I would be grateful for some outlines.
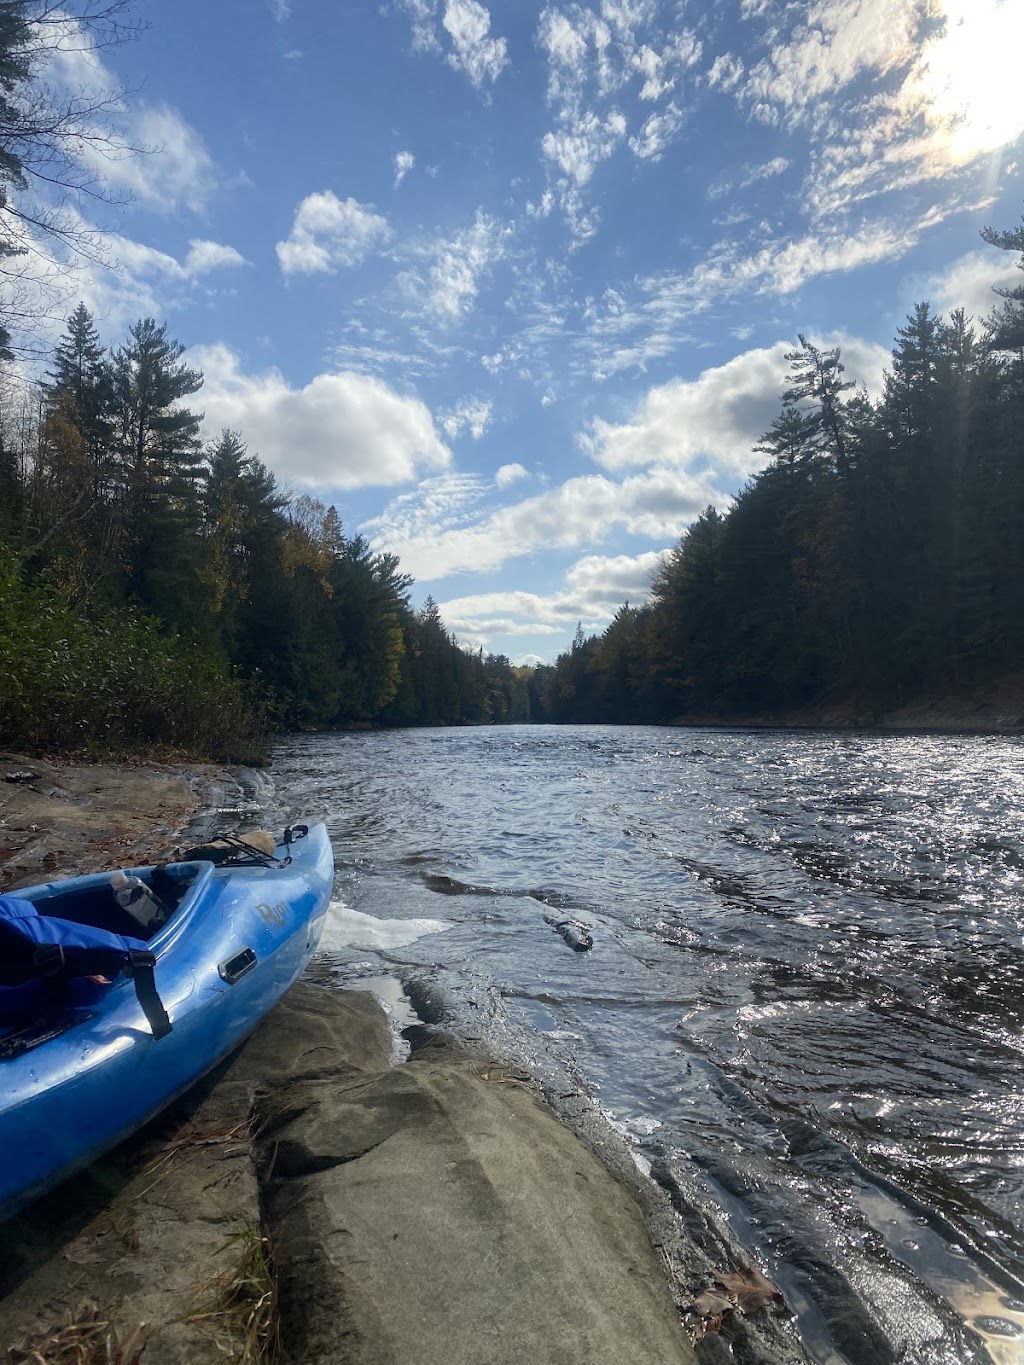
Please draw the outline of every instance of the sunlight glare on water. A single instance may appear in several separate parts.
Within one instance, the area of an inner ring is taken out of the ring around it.
[[[479,1040],[500,1027],[538,1062],[564,1067],[597,1098],[641,1154],[674,1153],[702,1176],[739,1236],[799,1308],[804,1343],[815,1360],[862,1362],[864,1345],[849,1329],[851,1313],[866,1325],[879,1360],[1024,1362],[1024,1068],[1024,776],[1018,739],[599,727],[511,727],[303,737],[287,741],[275,758],[278,795],[290,815],[328,820],[339,864],[337,921],[324,937],[339,981],[380,974],[435,983],[462,1029]],[[593,933],[593,951],[574,953],[557,928],[571,918]]]

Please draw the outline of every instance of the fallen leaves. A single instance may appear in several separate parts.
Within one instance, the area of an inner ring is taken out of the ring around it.
[[[737,1271],[723,1272],[717,1275],[711,1288],[705,1290],[696,1298],[687,1311],[694,1343],[699,1341],[709,1334],[721,1330],[723,1323],[730,1314],[737,1313],[747,1316],[770,1304],[785,1308],[785,1302],[780,1290],[754,1265]]]

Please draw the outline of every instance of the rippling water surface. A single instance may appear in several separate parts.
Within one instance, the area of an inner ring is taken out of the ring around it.
[[[784,1289],[812,1358],[825,1363],[1024,1361],[1024,747],[1018,739],[597,727],[517,727],[317,736],[288,741],[275,757],[276,794],[290,816],[328,821],[338,861],[337,903],[325,938],[342,979],[429,976],[482,1032],[499,1025],[535,1058],[568,1068],[639,1148],[674,1154],[729,1217],[733,1231]],[[569,917],[590,928],[593,951],[574,953],[552,925]]]

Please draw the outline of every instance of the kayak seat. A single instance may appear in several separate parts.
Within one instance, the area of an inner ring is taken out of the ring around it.
[[[139,940],[151,938],[170,919],[195,877],[197,870],[186,865],[176,865],[172,872],[158,865],[143,877],[164,908],[163,918],[148,929],[118,903],[110,886],[106,883],[85,888],[80,887],[34,899],[38,914],[85,926],[91,926],[109,933]]]
[[[145,932],[134,918],[118,904],[109,886],[99,886],[48,897],[35,903],[36,910],[42,916],[82,926],[90,926],[108,933],[140,939],[145,936]]]

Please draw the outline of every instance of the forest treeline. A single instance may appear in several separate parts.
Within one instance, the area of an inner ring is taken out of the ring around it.
[[[83,304],[72,313],[42,383],[28,386],[13,369],[0,376],[0,733],[4,744],[116,751],[154,744],[223,757],[256,758],[270,729],[517,722],[649,722],[790,712],[848,698],[869,714],[930,691],[978,684],[1024,667],[1024,287],[1019,287],[977,328],[959,309],[942,319],[921,303],[899,331],[881,397],[875,403],[845,378],[841,355],[800,338],[779,415],[757,448],[768,462],[723,512],[709,506],[664,558],[647,604],[622,607],[601,636],[577,638],[556,663],[531,669],[460,647],[430,599],[417,611],[399,561],[345,531],[333,506],[284,491],[237,431],[204,445],[195,401],[203,379],[155,319],[141,319],[118,347],[105,348]],[[996,248],[1024,253],[1024,227],[984,236]]]
[[[53,356],[47,379],[36,389],[9,381],[0,390],[0,667],[0,733],[6,743],[115,749],[157,742],[196,752],[239,757],[258,755],[268,728],[315,728],[355,724],[422,725],[528,719],[527,669],[512,667],[507,658],[463,650],[448,633],[432,600],[417,611],[410,604],[410,583],[393,555],[374,553],[362,537],[345,533],[335,509],[309,496],[287,494],[234,430],[205,446],[200,437],[201,413],[191,406],[203,376],[182,362],[183,347],[152,319],[139,320],[120,347],[104,349],[89,311],[79,304]]]
[[[361,537],[345,534],[333,507],[285,491],[235,431],[204,445],[195,401],[203,376],[182,361],[184,349],[154,318],[141,319],[118,344],[107,348],[83,304],[76,309],[39,382],[40,344],[74,262],[105,262],[104,245],[79,212],[82,201],[118,206],[95,171],[96,160],[145,154],[126,139],[113,116],[132,92],[65,88],[50,78],[54,52],[101,51],[129,40],[138,30],[130,0],[5,0],[0,6],[0,743],[33,748],[63,747],[114,752],[161,744],[194,753],[237,758],[259,757],[270,729],[372,723],[421,724],[527,718],[527,670],[457,647],[430,599],[418,612],[410,607],[409,582],[392,556],[375,554]]]
[[[881,396],[875,403],[846,379],[839,349],[821,350],[801,336],[779,415],[756,448],[768,462],[723,512],[709,506],[665,557],[646,605],[622,607],[602,635],[586,639],[579,630],[571,648],[531,679],[532,719],[559,722],[660,722],[690,718],[788,714],[843,700],[867,717],[929,693],[957,692],[1024,669],[1024,284],[1002,291],[990,316],[977,326],[958,309],[943,318],[922,302],[899,330]],[[993,247],[1024,254],[1024,226],[1014,231],[985,230],[982,237]]]

